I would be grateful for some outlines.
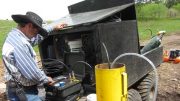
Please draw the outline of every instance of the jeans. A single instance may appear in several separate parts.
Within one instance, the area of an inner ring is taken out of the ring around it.
[[[28,94],[26,94],[28,101],[42,101],[38,95]]]
[[[29,101],[42,101],[38,95],[38,90],[34,88],[35,89],[25,90],[26,96],[28,100]],[[8,99],[11,101],[20,101],[16,94],[13,90],[13,88],[9,87],[8,87],[7,91],[8,89]]]

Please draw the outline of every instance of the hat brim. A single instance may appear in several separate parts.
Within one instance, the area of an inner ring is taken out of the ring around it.
[[[20,15],[13,15],[11,16],[13,20],[17,23],[29,23],[29,22],[34,24],[40,29],[39,34],[43,36],[44,36],[48,35],[48,31],[47,33],[46,29],[42,28],[42,26],[41,26],[29,18],[25,15],[22,15],[18,14]]]

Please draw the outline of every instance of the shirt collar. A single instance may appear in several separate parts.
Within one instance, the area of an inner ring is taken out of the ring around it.
[[[19,32],[20,35],[28,41],[30,42],[31,40],[22,32],[17,28],[14,28],[15,31]]]

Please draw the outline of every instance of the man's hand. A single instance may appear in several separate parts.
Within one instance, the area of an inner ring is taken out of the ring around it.
[[[48,82],[49,80],[48,84],[51,85],[52,85],[56,82],[50,77],[48,77]]]
[[[68,26],[67,25],[66,23],[59,23],[61,24],[57,24],[54,28],[54,30],[60,30]]]

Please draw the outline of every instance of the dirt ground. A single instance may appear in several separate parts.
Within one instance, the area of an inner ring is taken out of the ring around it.
[[[158,90],[157,101],[180,101],[180,62],[179,64],[175,64],[171,62],[172,63],[163,63],[158,69],[159,79]],[[180,33],[175,33],[169,36],[165,36],[162,41],[163,44],[162,45],[164,46],[164,50],[176,49],[180,49]]]
[[[157,101],[180,101],[180,62],[179,64],[169,63],[162,63],[162,64],[158,69],[159,79],[158,86],[158,90]],[[164,46],[164,50],[176,49],[180,49],[180,33],[175,33],[171,35],[163,37],[162,44]],[[0,64],[0,83],[4,82],[3,81],[2,76],[3,78],[3,70],[1,62]],[[2,91],[1,89],[0,87],[0,91]],[[1,101],[1,98],[0,100]]]

